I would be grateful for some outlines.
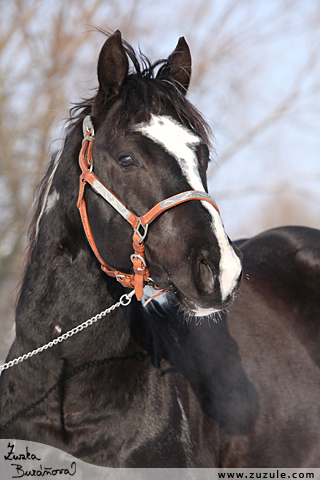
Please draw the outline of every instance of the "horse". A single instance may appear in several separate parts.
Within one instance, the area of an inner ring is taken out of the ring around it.
[[[0,438],[35,441],[61,449],[86,462],[107,467],[199,468],[220,467],[320,467],[320,372],[319,338],[320,302],[320,231],[299,227],[281,227],[235,243],[226,235],[217,205],[208,193],[206,172],[210,156],[210,129],[201,115],[186,97],[191,75],[191,54],[183,36],[167,59],[153,63],[136,53],[118,31],[108,35],[99,55],[97,69],[99,85],[94,97],[73,108],[62,150],[53,156],[40,185],[30,229],[25,271],[16,309],[16,335],[0,378]]]

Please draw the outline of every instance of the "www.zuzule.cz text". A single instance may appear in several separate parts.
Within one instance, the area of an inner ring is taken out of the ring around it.
[[[235,480],[240,479],[272,479],[276,480],[299,479],[314,479],[314,473],[310,472],[295,472],[289,473],[276,469],[272,471],[266,471],[260,472],[262,471],[252,472],[218,472],[218,479],[226,479],[224,480],[233,479]]]

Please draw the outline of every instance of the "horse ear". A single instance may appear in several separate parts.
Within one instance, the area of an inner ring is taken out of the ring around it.
[[[177,87],[185,95],[189,86],[191,75],[191,56],[189,48],[187,43],[184,38],[185,37],[180,37],[175,49],[168,58],[166,65],[162,68],[160,70],[158,74],[158,78],[164,75],[169,76],[174,80]]]
[[[129,65],[126,53],[122,43],[121,34],[119,30],[118,30],[108,38],[102,48],[99,57],[97,70],[100,89],[99,87],[99,92],[103,93],[105,97],[109,100],[119,95],[122,85],[127,75]]]

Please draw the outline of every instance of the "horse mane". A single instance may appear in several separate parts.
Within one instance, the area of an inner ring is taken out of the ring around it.
[[[174,111],[183,125],[189,128],[202,138],[211,147],[210,137],[212,133],[209,126],[200,113],[179,90],[174,80],[168,73],[168,60],[159,60],[153,63],[140,51],[136,52],[130,44],[123,40],[123,45],[130,62],[130,69],[121,91],[121,102],[112,120],[113,124],[114,135],[123,134],[128,125],[133,122],[136,115],[143,109],[148,116],[156,99],[159,114],[167,108]],[[39,227],[55,172],[62,157],[62,150],[53,154],[44,175],[37,188],[31,209],[32,215],[28,233],[28,244],[25,259],[25,270],[31,261],[31,255],[37,240]],[[69,117],[66,121],[64,147],[73,130],[81,124],[86,115],[91,114],[95,96],[88,99],[84,99],[79,103],[73,105],[69,112]],[[96,29],[107,36],[112,34],[101,29]],[[175,66],[170,63],[170,67]]]

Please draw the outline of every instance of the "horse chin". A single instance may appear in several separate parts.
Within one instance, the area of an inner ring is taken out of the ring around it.
[[[152,301],[159,303],[165,308],[165,305],[178,307],[188,321],[194,318],[197,322],[201,322],[202,319],[207,319],[216,321],[220,319],[222,312],[227,310],[233,302],[235,296],[232,294],[229,300],[221,305],[216,305],[209,308],[204,308],[198,305],[179,291],[175,286],[171,286],[170,290],[165,292],[165,294],[154,298]],[[158,291],[147,285],[144,290],[144,297],[142,298],[142,302],[150,301],[150,298],[157,294]]]
[[[223,304],[218,304],[211,307],[207,308],[202,307],[192,300],[180,292],[177,288],[173,288],[175,298],[181,310],[186,318],[189,319],[195,318],[197,322],[205,318],[216,321],[217,319],[221,319],[222,312],[226,311],[230,307],[234,300],[234,293],[232,293],[227,301],[223,302]]]
[[[190,299],[184,295],[179,292],[175,292],[178,301],[181,309],[186,317],[189,319],[195,318],[198,321],[206,318],[215,320],[220,318],[221,312],[225,310],[232,303],[228,301],[228,305],[226,304],[213,306],[210,308],[204,308],[198,305]]]

